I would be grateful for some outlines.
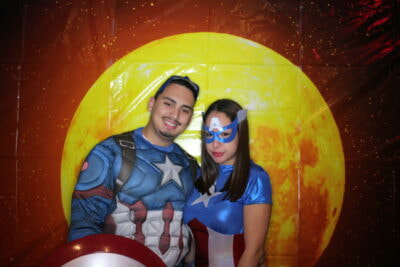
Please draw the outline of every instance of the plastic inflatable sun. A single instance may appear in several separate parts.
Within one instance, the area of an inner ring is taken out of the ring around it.
[[[157,40],[141,47],[118,61],[105,72],[88,91],[76,112],[69,128],[63,151],[61,180],[63,206],[66,217],[69,221],[71,196],[83,159],[96,143],[113,134],[144,126],[148,120],[147,102],[161,83],[172,74],[187,75],[199,84],[201,89],[192,123],[186,131],[177,141],[191,154],[198,157],[200,153],[199,133],[201,122],[201,113],[209,103],[219,98],[232,98],[247,108],[250,125],[252,159],[270,173],[273,190],[273,208],[270,228],[266,245],[268,266],[309,266],[316,262],[329,242],[340,214],[344,191],[344,159],[341,142],[337,127],[329,108],[314,85],[299,68],[275,52],[257,43],[233,35],[213,33],[189,33]]]

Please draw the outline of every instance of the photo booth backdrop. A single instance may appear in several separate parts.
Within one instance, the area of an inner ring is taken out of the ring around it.
[[[174,72],[194,76],[202,88],[193,123],[178,141],[197,157],[198,152],[195,147],[201,112],[210,101],[223,96],[243,101],[249,112],[252,134],[252,157],[270,173],[274,192],[274,204],[269,235],[266,243],[267,263],[271,266],[395,266],[399,259],[399,223],[398,200],[399,154],[399,6],[398,1],[176,1],[19,1],[0,2],[0,75],[2,90],[0,101],[1,132],[0,173],[4,177],[0,197],[0,234],[1,242],[0,265],[36,266],[52,251],[66,242],[69,214],[68,202],[82,159],[94,143],[113,133],[143,125],[148,117],[145,108],[148,99],[165,77]]]

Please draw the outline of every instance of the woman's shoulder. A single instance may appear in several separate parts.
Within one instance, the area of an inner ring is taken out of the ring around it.
[[[271,184],[270,179],[268,173],[264,169],[264,168],[257,164],[251,161],[250,168],[250,173],[245,195],[244,198],[246,204],[268,203],[270,204],[272,203],[271,196]]]

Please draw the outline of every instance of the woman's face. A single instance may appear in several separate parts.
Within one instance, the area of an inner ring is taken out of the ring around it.
[[[221,165],[231,165],[235,162],[237,149],[238,145],[238,136],[237,133],[233,140],[229,142],[221,142],[216,139],[209,143],[206,143],[206,148],[207,152],[212,158],[215,162]],[[215,111],[212,111],[206,119],[205,125],[208,127],[211,127],[210,131],[215,132],[219,131],[216,126],[224,127],[228,125],[232,122],[228,116],[224,113]],[[232,129],[228,129],[219,134],[219,138],[228,138],[232,133]],[[206,132],[206,138],[212,137],[212,135]]]

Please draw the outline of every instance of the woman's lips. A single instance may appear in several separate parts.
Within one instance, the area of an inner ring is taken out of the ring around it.
[[[224,153],[222,152],[212,152],[212,155],[215,157],[219,157],[223,156]]]

